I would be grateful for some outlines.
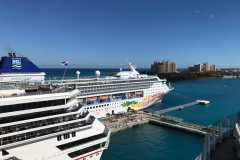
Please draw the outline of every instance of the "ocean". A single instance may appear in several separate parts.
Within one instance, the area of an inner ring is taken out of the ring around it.
[[[145,124],[140,126],[118,132],[112,135],[108,149],[104,151],[101,160],[121,160],[125,159],[148,160],[193,160],[201,152],[203,140],[203,136],[196,135],[182,131],[157,125],[149,124]],[[240,79],[236,78],[218,80],[212,79],[191,80],[172,83],[170,84],[176,89],[164,96],[163,101],[144,110],[146,110],[151,112],[187,103],[195,101],[197,99],[210,100],[210,105],[196,105],[164,114],[166,115],[183,119],[183,121],[209,126],[221,118],[228,115],[239,111],[240,107]],[[79,70],[81,73],[80,77],[94,76],[95,69],[68,69],[66,73],[66,77],[76,77],[75,72]],[[42,69],[47,75],[56,76],[62,76],[64,72],[64,69]],[[118,72],[120,69],[99,69],[103,77],[113,72]],[[146,68],[141,70],[147,70]]]

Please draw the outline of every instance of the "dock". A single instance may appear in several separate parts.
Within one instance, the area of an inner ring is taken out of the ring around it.
[[[151,113],[142,111],[138,111],[136,114],[126,113],[125,115],[121,115],[118,117],[110,116],[112,117],[107,117],[103,118],[104,120],[104,125],[111,131],[111,135],[119,131],[134,127],[139,125],[148,123],[160,125],[177,129],[181,130],[200,135],[204,135],[208,133],[208,127],[197,124],[195,124],[187,122],[183,122],[182,119],[178,118],[174,118],[174,119],[167,116],[165,117],[161,114],[168,112],[179,109],[183,109],[186,107],[192,106],[198,104],[203,104],[205,105],[210,103],[210,101],[202,100],[195,100],[197,101],[178,106],[165,109]],[[217,132],[216,130],[216,134],[218,134]]]
[[[156,114],[163,114],[171,111],[180,109],[181,110],[187,107],[188,107],[198,104],[202,104],[206,105],[210,103],[210,101],[204,100],[196,100],[196,101],[189,103],[181,105],[174,107],[169,108],[157,111],[153,112]]]
[[[149,118],[149,123],[154,124],[160,125],[177,129],[192,133],[200,135],[204,135],[207,134],[208,130],[207,126],[204,126],[187,122],[184,122],[176,120],[166,118],[161,116],[153,115],[150,117]]]
[[[207,126],[204,126],[187,122],[183,122],[183,121],[166,118],[164,116],[156,114],[150,113],[146,113],[142,111],[139,111],[133,119],[123,116],[118,119],[118,122],[110,123],[112,122],[104,122],[104,124],[111,132],[111,134],[113,134],[119,131],[131,128],[135,126],[136,126],[148,123],[158,125],[169,127],[180,130],[192,133],[194,134],[203,135],[207,134],[208,129]]]

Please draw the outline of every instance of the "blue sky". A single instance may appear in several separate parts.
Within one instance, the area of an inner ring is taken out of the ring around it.
[[[150,66],[155,60],[159,61],[166,60],[177,62],[179,68],[183,68],[198,63],[209,62],[216,65],[220,68],[229,67],[240,67],[240,0],[100,0],[20,0],[0,0],[0,51],[1,55],[5,55],[11,51],[23,54],[41,67],[52,67],[61,66],[61,62],[66,60],[69,61],[69,67],[99,67],[104,68],[115,67],[126,67],[126,58],[140,68],[150,68]]]

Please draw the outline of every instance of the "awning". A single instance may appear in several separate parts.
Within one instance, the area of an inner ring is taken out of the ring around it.
[[[82,102],[83,100],[83,98],[79,98],[78,101],[78,102]]]
[[[107,99],[108,97],[108,95],[104,95],[99,97],[101,99]]]
[[[86,99],[89,101],[93,101],[97,99],[97,97],[90,97]]]
[[[142,94],[142,91],[137,91],[134,93],[138,94]]]

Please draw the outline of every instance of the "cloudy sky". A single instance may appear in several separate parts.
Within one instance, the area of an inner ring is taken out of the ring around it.
[[[185,68],[196,63],[210,62],[220,68],[229,67],[240,67],[240,0],[127,0],[31,0],[0,0],[0,52],[3,57],[9,52],[16,52],[26,56],[41,67],[52,67],[61,66],[61,61],[69,61],[69,67],[101,67],[105,68],[112,67],[124,67],[126,58],[140,68],[150,68],[150,66],[155,60],[159,61],[166,60],[177,62],[179,68]]]

